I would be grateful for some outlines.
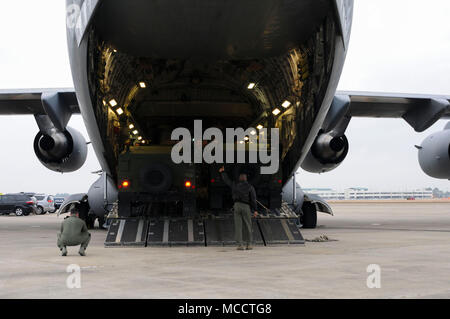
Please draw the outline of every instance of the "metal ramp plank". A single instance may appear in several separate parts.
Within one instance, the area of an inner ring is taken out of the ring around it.
[[[162,245],[168,245],[168,233],[166,232],[167,233],[166,237],[164,237],[164,233],[167,228],[165,220],[150,220],[149,223],[148,235],[147,240],[147,246]]]
[[[257,220],[266,246],[270,245],[287,244],[304,244],[304,240],[296,223],[296,219],[292,218],[261,218]]]
[[[206,246],[227,246],[236,244],[234,230],[234,220],[232,216],[227,217],[211,218],[204,221],[205,225],[206,239]],[[252,218],[253,241],[254,245],[265,245],[263,240],[256,220]],[[246,239],[244,233],[244,242]]]
[[[175,218],[171,219],[151,220],[149,224],[149,229],[147,241],[147,246],[192,246],[190,245],[204,246],[205,244],[203,222],[199,219]]]
[[[223,246],[235,245],[234,224],[233,216],[223,216],[205,219],[195,218],[177,218],[155,219],[148,220],[141,218],[122,218],[112,219],[110,224],[105,243],[106,247],[123,246]],[[304,240],[296,223],[297,219],[293,218],[267,217],[252,219],[253,240],[254,245],[259,245],[304,244]]]
[[[144,219],[140,218],[117,218],[111,220],[105,242],[105,246],[145,246],[146,242],[148,225],[148,221]]]

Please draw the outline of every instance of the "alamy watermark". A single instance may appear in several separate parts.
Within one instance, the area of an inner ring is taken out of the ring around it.
[[[68,289],[81,288],[81,268],[79,265],[75,264],[71,264],[67,266],[66,271],[66,272],[70,273],[66,280],[66,285]]]
[[[371,274],[367,277],[366,284],[369,289],[372,289],[377,288],[377,289],[381,288],[381,267],[377,264],[370,264],[369,266],[368,264],[366,271]]]
[[[248,145],[248,155],[249,159],[248,163],[256,163],[267,164],[267,166],[261,166],[260,170],[261,174],[273,174],[277,172],[279,168],[279,128],[270,128],[270,136],[267,128],[256,129],[251,127],[245,130],[242,128],[226,128],[225,133],[225,159],[224,156],[224,137],[221,129],[213,127],[206,129],[203,133],[202,120],[194,120],[194,133],[192,137],[190,130],[186,128],[177,128],[171,132],[171,139],[180,141],[172,148],[171,155],[172,161],[177,164],[184,163],[205,163],[209,164],[216,163],[237,163],[242,164],[246,163],[246,149]],[[203,141],[212,141],[207,144],[203,146]]]

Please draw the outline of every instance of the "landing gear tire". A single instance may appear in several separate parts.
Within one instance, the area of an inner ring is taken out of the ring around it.
[[[315,205],[309,202],[304,202],[303,206],[302,207],[302,211],[303,213],[301,217],[301,223],[305,229],[312,229],[316,228],[317,224],[317,213]]]
[[[103,230],[107,228],[104,227],[103,226],[105,222],[105,217],[98,217],[99,229]]]
[[[95,214],[94,216],[90,215],[89,214],[86,218],[86,224],[88,229],[94,229],[95,218]]]
[[[16,216],[24,216],[24,212],[22,208],[18,207],[16,208],[15,208],[14,212]]]

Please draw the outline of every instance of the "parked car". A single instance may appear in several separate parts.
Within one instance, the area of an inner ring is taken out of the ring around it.
[[[66,197],[54,197],[55,209],[58,210],[64,202],[65,198]]]
[[[34,197],[36,197],[37,201],[37,209],[36,214],[45,214],[48,212],[53,214],[56,210],[54,201],[54,197],[52,195],[42,194],[35,194]]]
[[[6,194],[0,196],[0,214],[4,215],[5,214],[9,215],[12,211],[17,216],[26,216],[32,213],[35,213],[37,208],[36,204],[37,200],[29,195],[23,194]]]

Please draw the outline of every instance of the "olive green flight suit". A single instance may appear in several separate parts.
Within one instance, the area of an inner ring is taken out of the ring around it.
[[[239,202],[234,202],[234,215],[235,235],[235,239],[239,246],[243,246],[245,241],[247,245],[252,245],[253,241],[251,212],[250,210],[250,206],[247,204]],[[243,232],[245,236],[243,240]],[[243,225],[244,227],[244,232],[243,229]]]
[[[61,226],[61,230],[57,237],[57,246],[61,249],[66,246],[75,246],[79,245],[86,249],[91,239],[91,235],[88,231],[86,224],[83,220],[78,217],[74,216],[70,216],[65,218]]]

